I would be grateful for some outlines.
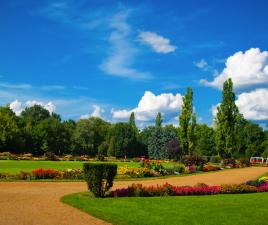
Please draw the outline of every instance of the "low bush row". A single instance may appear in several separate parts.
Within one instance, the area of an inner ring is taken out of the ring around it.
[[[78,169],[69,169],[61,171],[52,169],[46,169],[41,168],[34,170],[31,172],[20,171],[18,174],[0,173],[0,179],[12,180],[13,179],[26,180],[30,180],[49,179],[84,179],[84,175],[82,170]]]
[[[261,192],[268,192],[268,183],[258,187],[253,186],[245,184],[235,184],[229,185],[213,186],[209,186],[204,184],[195,186],[173,186],[167,183],[162,185],[146,187],[141,184],[133,184],[127,188],[117,189],[108,193],[107,197],[143,197],[166,196],[177,196],[200,195],[205,195],[226,194],[252,193]]]

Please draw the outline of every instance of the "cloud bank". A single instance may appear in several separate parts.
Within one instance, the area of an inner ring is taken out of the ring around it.
[[[174,95],[171,93],[164,93],[157,95],[149,91],[146,91],[140,100],[137,107],[129,110],[128,109],[118,110],[114,110],[114,109],[111,111],[113,119],[118,120],[127,120],[132,112],[134,112],[136,120],[140,122],[153,122],[158,112],[160,112],[163,114],[165,121],[169,121],[173,119],[174,117],[178,115],[181,109],[182,102],[182,98],[183,96],[179,94]]]
[[[27,107],[31,107],[35,105],[39,105],[43,107],[48,110],[51,115],[56,110],[56,106],[51,101],[46,103],[44,102],[32,100],[27,101],[24,103],[23,103],[18,100],[14,100],[16,101],[11,102],[9,106],[12,111],[17,115],[20,115],[23,110]]]
[[[86,114],[81,116],[80,119],[87,119],[91,117],[96,117],[103,118],[102,114],[103,112],[104,114],[105,110],[101,108],[101,107],[97,105],[93,105],[94,110],[93,111],[91,114]]]
[[[230,77],[233,81],[235,88],[251,87],[255,85],[268,84],[268,51],[262,51],[258,48],[251,48],[243,53],[241,50],[228,58],[225,64],[225,67],[221,73],[212,81],[208,81],[204,79],[200,80],[200,83],[206,86],[212,87],[220,89],[222,88],[224,82]]]

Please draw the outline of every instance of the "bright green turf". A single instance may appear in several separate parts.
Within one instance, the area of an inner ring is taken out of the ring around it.
[[[7,160],[0,160],[0,173],[6,173],[15,174],[21,171],[31,171],[38,168],[46,168],[46,169],[50,168],[60,170],[71,169],[75,169],[79,168],[82,169],[82,165],[86,162],[76,161],[27,161]],[[121,162],[118,161],[114,162],[110,162],[112,163],[116,163],[119,167],[124,166],[132,167],[133,168],[138,167],[141,165],[137,162]],[[171,163],[164,163],[165,166],[170,166],[174,164],[175,163],[169,162]]]
[[[82,169],[82,165],[86,162],[76,161],[27,161],[7,160],[0,160],[0,173],[4,172],[13,174],[17,173],[21,171],[31,171],[38,168],[46,168],[46,169],[50,168],[59,170],[72,169]],[[138,167],[140,163],[132,162],[114,162],[119,166]]]
[[[268,225],[267,217],[268,209],[268,193],[226,195],[204,196],[163,197],[117,198],[108,198],[102,199],[90,198],[88,193],[78,193],[62,197],[63,202],[71,205],[96,217],[112,223],[115,225]]]

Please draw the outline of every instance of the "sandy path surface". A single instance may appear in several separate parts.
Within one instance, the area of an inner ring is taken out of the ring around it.
[[[60,197],[70,193],[85,191],[87,190],[85,182],[0,182],[0,225],[84,225],[109,224],[71,207],[60,202]],[[191,176],[167,178],[167,179],[144,180],[138,182],[147,185],[151,185],[162,184],[167,182],[174,185],[194,185],[199,182],[205,183],[211,185],[216,185],[230,183],[240,183],[256,177],[268,171],[268,167],[253,167],[244,169],[226,170],[213,173],[209,173]],[[114,188],[125,187],[133,183],[138,183],[134,181],[116,181],[114,187]]]

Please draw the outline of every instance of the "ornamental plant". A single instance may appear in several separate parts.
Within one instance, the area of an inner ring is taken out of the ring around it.
[[[198,186],[190,187],[191,186],[176,187],[166,183],[167,184],[146,187],[141,184],[133,184],[127,188],[117,189],[111,192],[109,196],[112,197],[144,197],[165,196],[175,196],[194,195],[204,195],[219,194],[221,190],[221,186],[208,186],[203,184]]]
[[[268,183],[264,183],[266,184],[263,184],[255,189],[257,189],[257,192],[268,192]]]
[[[95,197],[104,197],[107,192],[113,185],[113,180],[117,173],[117,166],[116,164],[104,163],[86,163],[83,165],[84,177],[87,183],[88,189]]]
[[[224,159],[223,162],[224,166],[231,167],[232,168],[236,166],[236,160],[233,158],[226,158],[228,159]]]
[[[174,192],[174,195],[178,196],[191,195],[206,195],[219,194],[221,190],[221,187],[219,186],[208,186],[202,185],[204,186],[187,187],[175,187],[173,188]]]
[[[194,165],[197,166],[204,165],[206,161],[205,160],[203,157],[196,155],[185,155],[187,156],[183,156],[182,161],[182,163],[186,165],[186,166],[190,166]]]
[[[206,165],[203,167],[203,171],[206,172],[212,171],[216,171],[221,169],[222,168],[216,165],[211,164],[207,164],[209,165]]]
[[[264,183],[268,183],[268,176],[266,176],[259,178],[258,181]]]
[[[59,171],[52,169],[46,169],[40,168],[35,170],[34,171],[33,169],[32,174],[35,179],[53,179],[57,177],[58,175],[59,177]]]
[[[135,178],[152,177],[161,175],[148,168],[129,168],[125,166],[126,167],[120,167],[118,170],[118,175],[126,176],[128,177]]]
[[[224,184],[226,185],[221,185],[221,193],[225,194],[229,194],[244,193],[253,193],[257,191],[256,187],[245,184]]]

